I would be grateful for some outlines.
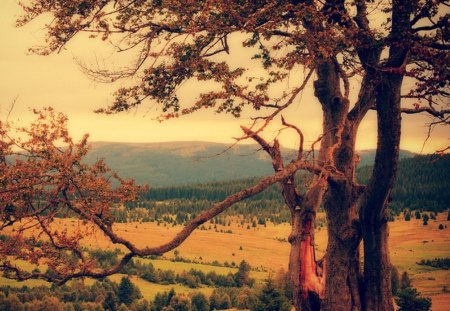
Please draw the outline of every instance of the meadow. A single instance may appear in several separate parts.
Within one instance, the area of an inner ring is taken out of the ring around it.
[[[269,275],[273,275],[280,269],[287,270],[289,251],[289,244],[287,240],[291,227],[287,224],[274,225],[269,223],[252,228],[242,225],[237,217],[232,217],[230,226],[206,223],[203,230],[196,230],[177,250],[177,256],[193,262],[173,262],[175,255],[173,251],[157,259],[139,259],[147,262],[151,262],[156,269],[173,270],[177,273],[194,269],[206,272],[213,271],[219,274],[225,274],[237,272],[236,267],[243,259],[252,265],[251,277],[256,279],[257,284],[261,284]],[[446,213],[439,213],[436,220],[430,220],[426,226],[419,220],[413,218],[409,221],[405,221],[402,216],[398,216],[394,222],[390,222],[390,251],[392,263],[397,267],[400,273],[407,271],[411,278],[413,285],[425,296],[431,297],[433,301],[433,310],[447,310],[450,303],[450,293],[446,292],[446,288],[450,288],[450,271],[417,264],[419,260],[450,257],[450,228],[438,229],[439,224],[450,226]],[[121,236],[133,241],[140,247],[164,243],[173,237],[182,227],[162,223],[158,225],[154,222],[148,223],[117,223],[114,228]],[[193,291],[200,291],[209,296],[214,288],[204,287],[193,289],[180,285],[171,285],[155,284],[133,276],[132,281],[138,286],[146,299],[153,299],[156,293],[166,291],[173,287],[178,293],[187,293]],[[84,244],[90,248],[111,249],[116,248],[100,232],[85,239]],[[317,251],[317,258],[321,257],[325,251],[327,231],[326,226],[317,230],[315,242]],[[0,285],[20,286],[25,284],[31,286],[44,284],[44,281],[30,281],[18,283],[1,277]],[[75,228],[79,225],[73,219],[57,219],[57,227]],[[114,275],[109,278],[118,283],[123,275]],[[18,263],[24,267],[27,263]]]

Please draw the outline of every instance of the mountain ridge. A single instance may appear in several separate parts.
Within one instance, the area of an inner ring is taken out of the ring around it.
[[[138,143],[97,141],[90,143],[91,148],[86,157],[86,163],[93,163],[98,160],[103,159],[109,167],[125,178],[134,178],[138,184],[149,184],[153,186],[165,186],[207,182],[222,181],[273,174],[270,157],[255,144],[239,144],[230,149],[231,144],[201,141],[181,141]],[[361,158],[360,166],[369,165],[374,162],[375,150],[362,150],[358,152]],[[295,157],[296,149],[282,148],[287,159]],[[407,151],[401,151],[401,158],[414,157],[414,153]]]

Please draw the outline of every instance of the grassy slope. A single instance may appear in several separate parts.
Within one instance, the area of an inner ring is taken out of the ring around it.
[[[258,226],[258,228],[247,229],[239,226],[237,221],[233,221],[231,227],[218,226],[218,229],[232,230],[232,234],[216,232],[214,230],[196,231],[178,248],[181,257],[199,260],[200,256],[204,262],[225,261],[238,263],[245,258],[253,267],[265,269],[266,272],[252,272],[252,276],[258,280],[264,279],[270,271],[275,271],[281,268],[287,269],[289,244],[280,240],[287,239],[290,231],[289,225],[285,224],[274,226],[269,224],[267,227]],[[415,264],[422,259],[432,259],[436,257],[450,257],[450,222],[446,221],[446,213],[440,214],[437,221],[430,220],[428,227],[422,225],[421,221],[413,219],[409,222],[398,220],[390,224],[390,253],[393,264],[398,267],[400,272],[407,271],[412,276],[413,283],[423,294],[433,296],[433,310],[445,310],[450,301],[450,294],[442,294],[442,286],[450,288],[450,271],[436,269]],[[156,245],[167,241],[177,233],[181,227],[163,227],[150,222],[145,224],[117,224],[116,229],[119,234],[137,242],[137,246]],[[236,271],[235,268],[217,267],[203,264],[179,263],[164,260],[151,260],[156,268],[171,269],[179,272],[193,268],[225,274]],[[153,284],[143,280],[133,279],[139,285],[145,297],[152,298],[156,292],[170,289],[173,286]],[[317,249],[319,258],[322,255],[326,244],[326,228],[319,231],[316,236]],[[113,247],[100,235],[91,238],[85,242],[91,247]],[[70,228],[76,225],[72,222],[60,220],[60,226],[68,225]],[[182,286],[175,286],[176,291],[187,292],[192,290]],[[437,230],[440,222],[448,226],[445,230]],[[0,285],[12,282],[0,279]],[[43,284],[39,280],[27,285]],[[206,294],[213,290],[203,288]],[[113,280],[119,280],[120,276],[113,276]],[[170,258],[174,255],[171,253],[165,255]]]

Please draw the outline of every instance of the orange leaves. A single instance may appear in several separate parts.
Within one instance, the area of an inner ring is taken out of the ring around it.
[[[80,270],[87,265],[80,242],[88,232],[80,229],[59,228],[56,220],[60,217],[71,217],[98,227],[111,227],[114,221],[110,211],[114,206],[136,199],[142,187],[136,186],[133,180],[124,180],[109,169],[102,160],[91,165],[85,164],[83,159],[88,151],[87,134],[76,144],[67,132],[67,116],[56,112],[50,108],[41,110],[34,110],[37,119],[27,127],[16,128],[6,123],[0,123],[0,134],[2,138],[0,146],[0,167],[1,171],[0,186],[0,232],[5,238],[0,241],[0,267],[11,270],[7,264],[8,258],[20,259],[36,264],[47,264],[53,271],[55,280],[63,278],[65,274]],[[13,269],[16,273],[11,276],[20,279],[20,273]]]

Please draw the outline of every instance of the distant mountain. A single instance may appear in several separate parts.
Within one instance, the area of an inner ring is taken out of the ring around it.
[[[86,160],[90,164],[102,158],[114,170],[118,172],[122,177],[133,178],[140,184],[149,184],[153,186],[165,186],[233,180],[248,177],[267,175],[273,173],[269,157],[255,144],[251,145],[238,145],[228,150],[229,145],[217,143],[191,141],[193,142],[136,143],[94,142]],[[374,150],[360,151],[361,159],[360,166],[373,164]],[[406,158],[415,154],[402,150],[401,157]],[[294,150],[286,149],[283,153],[289,155],[295,154]]]

